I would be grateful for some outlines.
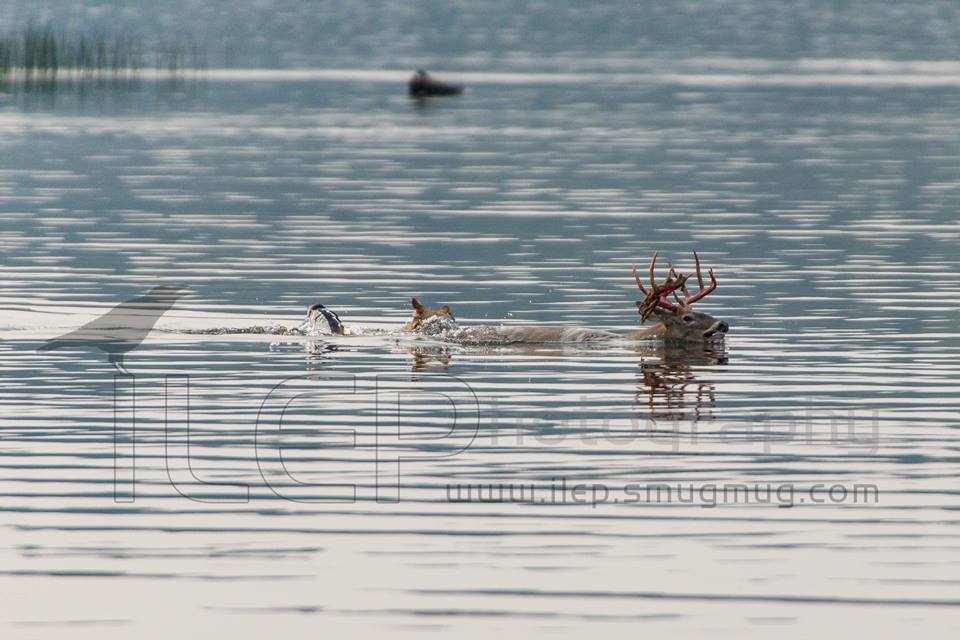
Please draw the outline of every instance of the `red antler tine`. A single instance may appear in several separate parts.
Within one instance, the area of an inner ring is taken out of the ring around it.
[[[642,292],[646,295],[648,295],[648,292],[643,285],[638,275],[636,265],[634,262],[632,269],[632,273],[637,285]]]
[[[687,297],[685,291],[685,306],[689,306],[695,302],[702,299],[711,293],[716,289],[718,284],[712,268],[708,270],[711,282],[709,287],[704,288],[704,286],[699,258],[694,250],[697,275],[699,283],[700,289],[697,294],[691,297]]]
[[[654,252],[648,268],[648,274],[650,281],[650,291],[646,290],[640,281],[634,264],[633,274],[639,288],[646,294],[646,298],[640,306],[642,320],[646,320],[653,312],[654,308],[661,307],[672,312],[676,311],[686,303],[678,297],[677,291],[683,291],[686,298],[686,282],[689,276],[677,272],[671,263],[668,267],[668,273],[662,284],[657,283],[655,273],[656,262],[659,252]],[[668,298],[672,295],[677,301],[678,305],[673,304]]]
[[[655,266],[658,254],[656,250],[652,257],[651,261],[649,265],[649,277],[651,286],[654,292],[657,288],[655,277]]]
[[[663,286],[654,290],[653,295],[656,297],[658,305],[670,311],[676,311],[678,307],[668,300],[668,296],[675,293],[682,286],[687,277],[681,276],[679,280],[670,281],[669,276]]]
[[[677,295],[676,291],[684,285],[686,279],[682,274],[678,274],[672,264],[668,261],[668,271],[667,276],[662,286],[658,286],[655,282],[654,267],[658,252],[655,252],[651,264],[651,270],[650,274],[654,293],[657,296],[659,305],[674,312],[677,308],[673,303],[669,302],[668,296],[672,294],[678,303],[682,305],[682,303]]]
[[[699,287],[701,290],[704,288],[704,284],[701,271],[701,267],[699,257],[696,251],[697,250],[693,250],[694,257],[695,259],[696,273],[698,280]]]

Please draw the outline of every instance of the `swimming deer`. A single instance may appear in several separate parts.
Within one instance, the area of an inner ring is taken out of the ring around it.
[[[693,310],[691,306],[717,289],[717,282],[712,269],[708,271],[711,283],[705,287],[699,257],[694,250],[696,274],[699,285],[699,292],[691,296],[686,285],[690,276],[678,272],[669,264],[667,278],[660,284],[655,281],[655,267],[658,254],[654,253],[649,266],[650,289],[644,288],[634,264],[632,273],[638,286],[645,296],[644,300],[636,302],[642,323],[653,317],[660,322],[655,326],[621,335],[609,331],[579,327],[487,326],[459,329],[449,306],[444,305],[436,309],[428,308],[416,299],[412,299],[413,315],[403,328],[405,332],[451,339],[463,344],[496,345],[597,342],[625,338],[635,340],[658,339],[668,342],[705,342],[719,340],[730,330],[728,324],[709,315]],[[301,327],[308,326],[315,330],[320,319],[325,321],[319,328],[326,333],[343,335],[345,331],[336,314],[319,304],[309,308],[307,319]]]
[[[659,322],[656,326],[620,335],[608,331],[577,327],[537,327],[523,326],[501,327],[484,327],[464,330],[456,337],[463,342],[485,342],[497,344],[576,343],[621,339],[642,340],[657,339],[671,343],[709,342],[722,340],[729,329],[728,324],[709,315],[692,309],[692,305],[716,290],[718,284],[712,269],[708,270],[710,285],[705,287],[699,256],[694,250],[694,259],[699,291],[692,296],[687,289],[687,282],[690,276],[678,272],[669,264],[666,280],[658,284],[654,276],[658,253],[654,253],[649,266],[650,291],[646,289],[640,279],[635,264],[632,271],[636,283],[645,296],[644,300],[636,302],[642,323],[654,316]],[[677,303],[670,301],[670,295]]]
[[[446,304],[437,309],[429,309],[421,303],[414,297],[411,301],[414,312],[412,318],[402,329],[406,332],[417,332],[422,330],[427,323],[437,323],[441,326],[445,321],[450,322],[455,322],[455,318]]]

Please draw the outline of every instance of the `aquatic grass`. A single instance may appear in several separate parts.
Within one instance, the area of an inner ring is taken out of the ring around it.
[[[50,22],[40,24],[31,20],[24,28],[0,34],[0,81],[21,80],[25,83],[54,82],[63,77],[71,79],[102,79],[108,77],[134,79],[145,67],[145,60],[151,60],[155,69],[173,76],[187,71],[206,69],[206,54],[196,41],[185,42],[158,37],[151,48],[143,39],[131,34],[110,34],[100,31],[89,33],[58,32]]]

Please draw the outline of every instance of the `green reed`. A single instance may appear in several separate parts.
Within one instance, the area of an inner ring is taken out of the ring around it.
[[[25,28],[0,35],[0,77],[21,74],[25,80],[55,80],[64,74],[83,77],[134,76],[145,68],[145,61],[150,60],[155,68],[173,74],[189,70],[206,68],[206,56],[197,43],[171,41],[161,37],[149,48],[142,39],[129,34],[83,33],[72,33],[55,30],[51,23],[39,24],[31,21]]]

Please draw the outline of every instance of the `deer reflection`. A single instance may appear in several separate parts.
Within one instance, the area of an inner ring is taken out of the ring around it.
[[[406,351],[410,357],[411,370],[413,373],[436,372],[440,372],[444,373],[448,372],[451,356],[449,348],[444,346],[432,345],[429,346],[421,345],[415,346],[407,346]]]
[[[691,420],[696,422],[713,420],[716,401],[715,384],[700,374],[697,368],[715,365],[724,365],[729,361],[724,345],[699,344],[661,345],[639,346],[637,350],[640,356],[636,398],[637,405],[646,407],[645,417],[652,421],[659,419],[670,420]]]
[[[307,369],[312,370],[323,369],[327,368],[333,355],[342,350],[339,346],[326,341],[318,340],[309,340],[305,345],[305,349],[307,353]]]

